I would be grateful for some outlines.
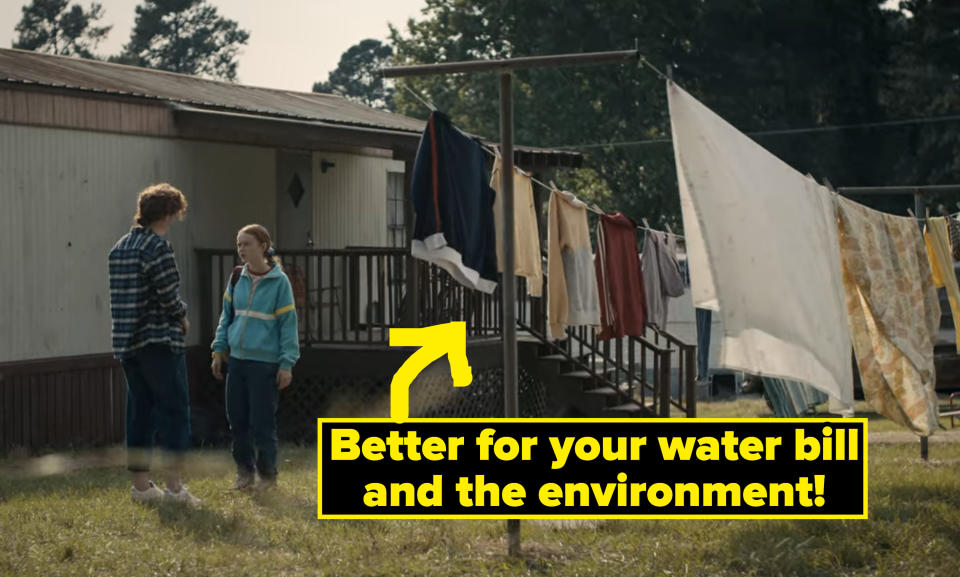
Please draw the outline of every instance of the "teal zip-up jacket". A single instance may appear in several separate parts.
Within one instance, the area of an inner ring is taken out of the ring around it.
[[[223,306],[215,338],[212,344],[213,353],[223,354],[229,351],[230,355],[239,359],[278,363],[281,369],[290,370],[299,358],[298,324],[292,288],[288,278],[277,265],[263,276],[255,288],[251,292],[252,282],[248,268],[245,264],[236,285],[230,288],[229,281],[223,296]]]

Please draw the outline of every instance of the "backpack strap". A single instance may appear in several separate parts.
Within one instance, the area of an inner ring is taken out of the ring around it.
[[[230,282],[231,294],[232,298],[232,293],[241,275],[243,267],[241,266],[235,266],[231,274]]]
[[[229,286],[229,290],[231,302],[233,301],[234,291],[235,293],[235,287],[241,276],[243,266],[235,266],[231,274]],[[235,304],[231,308],[230,324],[235,317]]]

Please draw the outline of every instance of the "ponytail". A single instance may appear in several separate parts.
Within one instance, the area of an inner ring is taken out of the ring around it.
[[[265,258],[268,263],[271,263],[276,266],[280,268],[280,262],[276,255],[276,252],[272,245],[270,246],[265,253]]]

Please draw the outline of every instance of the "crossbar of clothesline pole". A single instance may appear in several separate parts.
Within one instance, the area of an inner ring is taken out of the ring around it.
[[[930,185],[908,186],[890,186],[868,187],[837,187],[837,192],[842,195],[902,195],[948,193],[960,193],[960,184],[951,184],[947,185]]]
[[[432,64],[389,67],[382,69],[383,76],[387,78],[441,74],[476,72],[507,72],[520,69],[549,66],[584,65],[599,64],[636,59],[640,53],[636,50],[626,50],[581,54],[568,54],[511,58],[507,59],[448,62]]]

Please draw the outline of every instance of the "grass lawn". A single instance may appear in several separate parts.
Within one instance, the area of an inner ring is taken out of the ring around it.
[[[411,575],[702,575],[825,576],[829,575],[960,576],[960,429],[934,435],[928,463],[920,461],[917,439],[909,435],[870,443],[870,520],[845,521],[671,521],[523,522],[523,558],[506,557],[503,521],[319,521],[315,519],[316,473],[314,449],[281,447],[281,485],[276,493],[260,497],[228,491],[233,468],[226,451],[198,451],[191,456],[190,489],[206,501],[197,511],[175,506],[142,507],[129,502],[129,480],[122,466],[123,451],[112,450],[0,462],[0,575],[183,575],[268,576],[291,575],[382,576]],[[762,401],[742,400],[735,403],[700,403],[702,416],[757,416],[767,411]],[[879,418],[870,420],[871,433],[899,430]]]

